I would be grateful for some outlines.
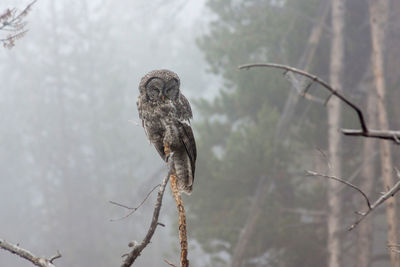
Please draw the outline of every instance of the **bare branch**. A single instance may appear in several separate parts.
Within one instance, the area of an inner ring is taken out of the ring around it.
[[[340,178],[332,176],[322,174],[312,171],[306,171],[309,176],[319,176],[325,178],[332,179],[336,181],[340,182],[354,189],[360,193],[365,199],[367,203],[368,209],[366,212],[356,212],[356,214],[360,215],[360,218],[354,223],[350,226],[348,230],[350,231],[354,229],[364,218],[376,208],[383,203],[388,199],[394,196],[399,190],[400,192],[400,180],[391,188],[386,192],[381,195],[373,204],[370,204],[370,202],[368,198],[364,192],[361,189],[354,185]],[[397,168],[396,173],[399,179],[400,179],[400,172]]]
[[[141,244],[137,245],[133,244],[133,248],[131,252],[127,254],[125,259],[121,267],[127,267],[131,266],[142,251],[149,243],[156,229],[159,224],[158,219],[162,203],[163,195],[171,173],[173,169],[173,162],[172,157],[168,164],[169,166],[169,171],[167,176],[165,177],[160,186],[159,189],[151,223],[148,231],[146,235]]]
[[[331,96],[335,95],[348,106],[356,112],[361,126],[361,130],[349,129],[342,129],[343,134],[348,135],[356,136],[360,136],[390,140],[394,141],[396,144],[400,144],[400,131],[382,130],[370,130],[368,129],[362,112],[360,108],[355,104],[349,100],[343,95],[326,82],[320,78],[307,72],[286,65],[270,63],[257,63],[253,64],[248,64],[240,66],[239,65],[239,69],[249,69],[255,67],[269,67],[273,68],[282,69],[286,72],[291,72],[296,73],[311,79],[311,81],[308,86],[303,91],[305,93],[314,81],[330,92],[330,96],[326,99],[325,104],[330,100]]]
[[[239,66],[239,69],[248,69],[254,67],[269,67],[281,69],[302,75],[318,83],[328,90],[331,94],[336,96],[354,110],[355,110],[359,118],[361,126],[364,132],[368,132],[366,125],[363,114],[362,113],[360,109],[353,103],[348,100],[339,92],[333,88],[326,82],[320,78],[307,72],[285,65],[269,63],[258,63],[254,64],[250,64]]]
[[[56,255],[48,259],[35,256],[29,251],[20,247],[17,245],[12,244],[2,239],[0,239],[0,248],[1,248],[19,256],[29,261],[35,265],[41,267],[56,267],[53,263],[54,260],[61,257],[62,256],[58,250]]]
[[[354,229],[371,211],[383,203],[388,199],[391,197],[393,197],[400,189],[400,179],[396,184],[379,198],[372,204],[370,209],[368,211],[364,212],[358,212],[357,214],[361,215],[361,217],[348,229],[350,230]]]

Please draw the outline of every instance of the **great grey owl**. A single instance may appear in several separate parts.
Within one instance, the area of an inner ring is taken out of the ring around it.
[[[180,92],[180,80],[177,74],[169,70],[162,69],[160,70],[154,70],[146,74],[141,80],[139,87],[139,95],[137,103],[140,118],[146,134],[149,140],[155,147],[163,160],[167,161],[164,149],[164,144],[168,144],[173,159],[175,172],[177,177],[177,186],[180,192],[191,193],[193,184],[195,169],[195,163],[197,154],[194,136],[190,124],[190,120],[192,117],[192,111],[189,103],[185,96]]]

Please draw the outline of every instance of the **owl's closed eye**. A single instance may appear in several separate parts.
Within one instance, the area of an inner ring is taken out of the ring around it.
[[[172,79],[165,85],[165,89],[163,94],[164,94],[165,97],[171,100],[175,100],[178,98],[179,94],[179,86],[178,82],[174,79]]]
[[[161,79],[157,78],[154,78],[150,80],[145,87],[146,89],[146,93],[148,97],[151,101],[155,101],[160,100],[162,94],[163,86],[164,88],[164,83]]]

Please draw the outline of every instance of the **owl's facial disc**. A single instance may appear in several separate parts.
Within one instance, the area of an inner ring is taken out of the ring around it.
[[[165,95],[167,99],[174,100],[175,100],[178,98],[179,94],[179,88],[178,81],[174,79],[168,81],[165,86],[164,89],[164,95]]]
[[[156,101],[160,100],[160,96],[161,97],[164,85],[164,81],[159,78],[152,78],[146,85],[146,91],[148,98],[152,101]]]

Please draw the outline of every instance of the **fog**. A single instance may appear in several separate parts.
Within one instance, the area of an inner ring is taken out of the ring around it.
[[[140,78],[151,69],[168,68],[180,74],[183,91],[189,98],[210,95],[213,84],[207,83],[206,64],[194,40],[205,29],[203,1],[187,3],[183,1],[74,1],[37,1],[27,18],[29,32],[11,49],[1,49],[1,91],[0,96],[2,120],[0,132],[1,140],[1,178],[0,231],[2,238],[20,245],[39,255],[52,256],[59,249],[63,256],[56,264],[60,266],[116,266],[122,262],[121,255],[128,252],[128,243],[134,240],[140,241],[144,236],[150,221],[155,198],[151,197],[142,208],[128,218],[110,222],[127,214],[127,210],[108,203],[113,201],[130,206],[137,206],[146,195],[164,177],[162,161],[147,140],[138,117],[136,102]],[[153,241],[137,262],[137,266],[160,266],[164,257],[172,257],[177,246],[173,218],[174,206],[170,194],[166,194],[161,220],[167,227],[158,229]],[[28,262],[1,250],[0,266],[31,266]],[[0,8],[16,7],[22,10],[28,3],[24,1],[2,1]]]
[[[335,168],[329,160],[327,108],[316,101],[299,97],[293,102],[287,101],[310,82],[300,76],[283,75],[274,69],[238,70],[239,65],[255,62],[275,62],[306,69],[328,81],[331,61],[329,57],[333,35],[330,15],[322,16],[326,0],[278,1],[225,1],[209,0],[191,1],[99,0],[65,1],[37,0],[25,19],[28,32],[10,49],[0,48],[0,238],[16,244],[39,256],[50,257],[60,251],[63,256],[55,261],[56,266],[80,267],[91,266],[119,266],[132,241],[141,242],[149,227],[157,194],[153,192],[140,208],[128,217],[129,210],[109,201],[135,208],[167,174],[166,165],[147,139],[137,112],[138,85],[142,76],[153,69],[171,69],[180,76],[182,92],[192,104],[194,116],[192,124],[198,147],[197,172],[192,196],[183,196],[188,217],[189,257],[191,266],[236,266],[231,262],[239,256],[239,266],[336,266],[327,264],[331,252],[328,245],[329,189],[327,178],[306,177],[303,171],[312,169],[325,174]],[[367,103],[370,91],[375,89],[370,64],[371,42],[367,3],[349,0],[346,6],[345,46],[343,92],[365,111],[378,97]],[[341,242],[341,266],[355,266],[359,262],[361,235],[367,239],[369,267],[390,266],[387,229],[384,204],[365,220],[371,228],[365,232],[346,231],[356,218],[353,212],[367,208],[358,193],[342,185],[337,191],[342,209],[339,233]],[[340,157],[343,167],[340,177],[347,178],[366,191],[372,202],[385,190],[381,177],[379,142],[390,142],[393,167],[399,167],[399,147],[393,142],[380,140],[373,143],[375,153],[367,154],[363,148],[363,138],[342,136]],[[164,259],[178,264],[179,244],[176,206],[168,185],[164,198],[159,221],[166,227],[158,227],[151,242],[132,266],[167,266]],[[389,129],[398,130],[400,110],[398,105],[399,26],[394,10],[400,6],[393,0],[393,9],[388,16],[384,55]],[[32,263],[0,249],[0,266],[29,267]],[[352,110],[342,105],[342,122],[335,130],[360,127]],[[1,0],[0,12],[13,7],[21,10],[30,2],[23,0]],[[330,95],[313,83],[309,94],[323,101]],[[363,170],[366,165],[373,165],[373,186],[369,189]],[[308,39],[318,23],[322,24],[320,38],[314,44]],[[250,226],[250,234],[242,255],[238,248]],[[369,124],[379,129],[379,124],[368,117]]]

